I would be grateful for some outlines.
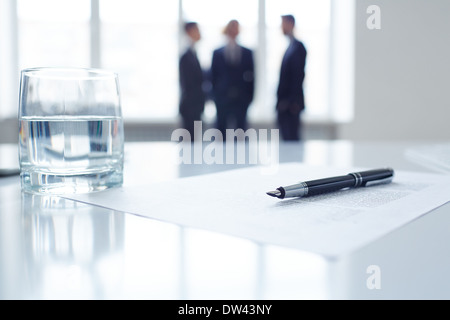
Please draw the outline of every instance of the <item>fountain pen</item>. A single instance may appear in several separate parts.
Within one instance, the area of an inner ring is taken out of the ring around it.
[[[4,169],[0,168],[0,178],[3,177],[8,177],[21,174],[19,169]]]
[[[311,196],[320,194],[327,193],[349,188],[365,187],[366,186],[382,183],[388,183],[392,181],[394,174],[394,170],[390,168],[385,168],[381,169],[377,169],[359,172],[350,173],[346,175],[326,178],[302,182],[292,185],[278,188],[274,191],[267,192],[267,195],[281,199],[287,198]]]

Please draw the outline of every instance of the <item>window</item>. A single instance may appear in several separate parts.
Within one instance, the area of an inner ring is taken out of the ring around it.
[[[17,116],[19,91],[18,90],[18,83],[19,79],[18,75],[17,42],[17,14],[15,1],[9,0],[0,1],[0,121],[3,118],[11,118]]]
[[[211,65],[212,51],[225,44],[225,38],[222,32],[227,23],[232,19],[238,20],[240,24],[240,31],[239,42],[243,45],[251,49],[255,49],[258,45],[258,37],[257,33],[258,21],[258,0],[233,0],[221,1],[199,0],[184,0],[182,9],[183,15],[182,17],[184,21],[194,21],[198,22],[202,35],[202,40],[198,47],[199,54],[203,67],[207,68]]]
[[[202,39],[196,48],[199,59],[203,68],[208,69],[212,63],[212,51],[226,44],[226,39],[223,33],[223,29],[230,20],[235,19],[239,21],[240,27],[239,43],[244,46],[254,51],[254,59],[257,59],[258,51],[256,50],[258,46],[258,0],[235,0],[221,1],[199,0],[183,0],[182,13],[182,21],[196,21],[199,25],[202,35]],[[213,103],[209,102],[206,106],[204,119],[212,121],[215,116],[215,108]],[[184,50],[186,43],[182,41],[182,50]],[[256,98],[258,95],[258,87],[256,89]],[[257,80],[256,86],[259,85]]]
[[[240,43],[254,51],[256,71],[256,98],[249,112],[252,120],[273,120],[278,79],[282,56],[288,44],[280,29],[282,14],[292,13],[297,19],[297,37],[304,42],[308,52],[305,85],[306,110],[308,118],[326,118],[333,119],[342,112],[336,112],[332,96],[342,92],[329,84],[336,81],[336,66],[331,59],[333,50],[337,51],[336,43],[329,35],[335,35],[329,21],[344,21],[332,17],[335,12],[342,14],[349,11],[338,8],[336,3],[331,0],[168,0],[162,1],[130,0],[2,0],[1,9],[0,65],[4,71],[0,76],[0,117],[15,115],[17,108],[15,104],[19,70],[27,67],[46,66],[100,67],[118,72],[121,87],[122,103],[125,120],[139,119],[145,121],[175,120],[178,113],[179,88],[178,79],[178,58],[185,45],[181,24],[189,19],[198,22],[202,33],[202,39],[197,48],[203,67],[209,69],[213,50],[224,44],[222,29],[230,19],[237,19],[241,25]],[[214,116],[214,107],[210,104],[207,110],[207,118]],[[8,79],[14,79],[14,85],[8,84]],[[98,7],[98,12],[91,13],[91,9]]]
[[[288,14],[292,14],[296,19],[296,37],[305,44],[307,52],[307,56],[304,86],[305,98],[305,110],[308,116],[313,117],[319,117],[327,114],[329,102],[328,100],[329,70],[329,46],[330,14],[330,0],[267,0],[266,12],[267,40],[267,92],[273,96],[268,95],[266,98],[274,108],[275,104],[275,99],[274,95],[278,81],[278,74],[283,54],[288,45],[287,39],[282,34],[280,26],[281,22],[281,15]]]
[[[67,0],[63,1],[57,0],[17,0],[17,9],[19,29],[18,45],[19,59],[19,69],[34,67],[51,66],[66,67],[89,67],[89,36],[90,0]]]
[[[157,120],[177,117],[178,107],[178,0],[157,1],[139,0],[102,0],[100,4],[101,32],[101,67],[113,70],[119,74],[119,80],[121,88],[123,114],[126,119],[142,119]]]

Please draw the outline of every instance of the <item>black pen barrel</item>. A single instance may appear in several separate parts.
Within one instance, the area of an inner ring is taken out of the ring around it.
[[[361,185],[364,186],[369,182],[376,181],[381,181],[385,179],[388,179],[393,177],[394,173],[393,169],[389,168],[384,168],[386,169],[378,169],[365,171],[361,172],[352,173],[349,175],[354,175],[357,180],[357,186]]]
[[[309,196],[316,195],[324,193],[332,192],[347,188],[354,187],[355,185],[355,178],[351,175],[341,176],[321,179],[304,182],[308,189],[307,195]]]
[[[394,173],[393,169],[388,168],[384,169],[378,169],[351,173],[343,176],[339,176],[320,179],[302,182],[298,184],[285,187],[281,187],[277,189],[279,191],[279,195],[274,195],[282,199],[293,197],[299,197],[310,196],[332,192],[348,188],[353,188],[375,184],[389,182],[392,180]]]

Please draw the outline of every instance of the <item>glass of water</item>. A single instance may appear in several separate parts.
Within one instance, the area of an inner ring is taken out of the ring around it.
[[[123,123],[117,74],[101,70],[92,69],[48,68],[23,69],[21,76],[19,110],[19,157],[22,189],[27,192],[50,194],[83,193],[97,191],[121,185],[123,181],[123,152],[124,146]]]

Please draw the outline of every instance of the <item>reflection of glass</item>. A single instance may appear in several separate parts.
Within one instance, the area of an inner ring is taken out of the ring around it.
[[[175,117],[178,112],[178,9],[178,1],[174,0],[157,1],[139,0],[100,0],[100,7],[102,52],[102,67],[115,70],[121,75],[121,85],[124,109],[124,117],[141,119],[144,117],[153,119]]]
[[[96,298],[106,298],[102,288],[106,285],[101,281],[106,280],[110,289],[121,285],[122,277],[116,272],[123,272],[120,261],[109,265],[108,271],[102,269],[102,260],[109,259],[122,250],[124,239],[124,215],[109,210],[99,214],[98,208],[55,197],[34,195],[22,193],[22,219],[24,228],[23,237],[25,247],[26,267],[25,273],[30,276],[30,299],[36,294],[40,298]],[[115,272],[118,277],[107,277]],[[111,271],[112,266],[120,269]],[[115,293],[111,290],[109,294]]]

